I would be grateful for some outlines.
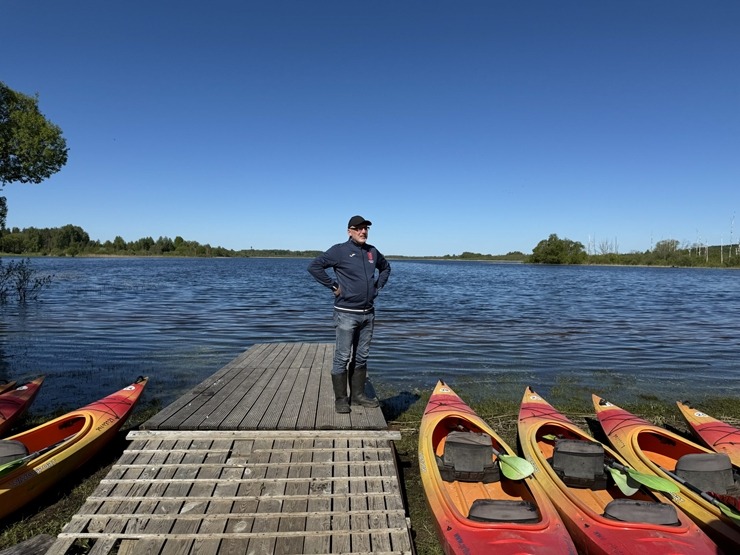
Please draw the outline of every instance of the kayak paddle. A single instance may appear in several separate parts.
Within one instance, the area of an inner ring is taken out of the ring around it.
[[[660,466],[658,467],[669,476],[700,496],[707,501],[718,507],[723,514],[732,519],[736,523],[740,524],[740,513],[734,510],[727,505],[703,491],[696,486],[688,482],[676,474]]]
[[[493,454],[496,455],[500,463],[501,470],[505,477],[514,480],[520,480],[525,478],[534,473],[534,466],[528,461],[520,457],[504,454],[492,447]]]
[[[11,472],[15,469],[23,465],[27,462],[38,457],[47,452],[53,449],[77,435],[76,433],[63,439],[56,443],[43,448],[21,458],[13,460],[4,464],[0,465],[0,477]]]
[[[617,486],[624,495],[630,496],[637,492],[640,484],[654,490],[669,493],[675,493],[679,491],[678,486],[671,481],[655,475],[642,473],[631,468],[623,465],[612,459],[605,458],[604,466],[609,472]],[[546,440],[551,441],[560,439],[551,433],[542,437]]]
[[[616,472],[625,474],[628,478],[651,489],[667,493],[676,493],[681,490],[676,484],[671,481],[656,475],[642,473],[611,460],[609,463],[605,463],[605,467],[609,470],[613,477]],[[619,487],[619,482],[615,480]],[[629,495],[623,490],[625,494]]]
[[[617,469],[606,464],[604,464],[604,468],[608,470],[619,490],[628,497],[633,495],[640,489],[641,485],[638,483],[627,474],[622,472]]]
[[[534,473],[534,466],[528,461],[520,457],[501,453],[491,446],[492,452],[498,459],[500,463],[500,468],[505,477],[514,480],[520,480],[525,478]],[[459,424],[456,428],[460,430],[470,432],[471,430]]]

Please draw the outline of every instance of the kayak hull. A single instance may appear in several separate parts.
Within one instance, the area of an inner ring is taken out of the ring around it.
[[[654,474],[667,479],[673,479],[660,467],[673,471],[679,458],[683,455],[695,453],[711,453],[708,449],[670,431],[655,425],[593,394],[592,398],[598,420],[612,445],[629,463],[637,471]],[[669,495],[670,499],[727,553],[736,552],[740,546],[740,526],[736,525],[715,506],[682,484],[676,482],[680,489],[678,493]]]
[[[8,516],[56,484],[70,473],[77,469],[102,449],[115,435],[132,412],[147,383],[147,378],[139,378],[136,382],[95,402],[51,420],[37,427],[6,438],[22,442],[30,454],[53,447],[49,450],[0,476],[0,519]]]
[[[511,480],[503,476],[494,483],[451,481],[444,481],[437,465],[437,456],[441,456],[448,434],[453,430],[462,429],[490,436],[494,449],[505,455],[517,455],[449,386],[439,381],[431,396],[422,418],[419,437],[419,463],[423,487],[429,507],[434,517],[438,534],[446,554],[481,554],[485,553],[510,554],[528,553],[533,554],[562,554],[575,555],[576,549],[556,511],[538,484],[530,477],[519,480]],[[531,502],[537,509],[539,520],[533,523],[495,522],[482,522],[471,520],[468,515],[472,503],[477,499]]]
[[[28,409],[37,396],[42,384],[44,380],[44,375],[29,382],[4,392],[0,394],[0,437],[2,437],[11,430],[13,425]]]
[[[606,488],[594,487],[571,487],[565,484],[552,467],[551,462],[554,452],[553,437],[597,442],[530,388],[526,388],[521,404],[518,423],[519,438],[523,454],[536,468],[534,476],[553,501],[580,552],[591,554],[612,555],[616,553],[653,555],[658,554],[679,554],[718,553],[716,545],[680,511],[676,511],[678,525],[661,525],[644,522],[628,522],[611,519],[604,516],[607,505],[613,501],[627,498],[610,479]],[[659,493],[647,491],[643,488],[629,498],[648,503],[658,502],[670,504],[669,500]],[[604,445],[604,455],[623,465],[628,465],[619,455],[608,447]]]
[[[740,429],[730,425],[684,403],[677,402],[678,407],[684,419],[696,437],[706,446],[715,452],[728,454],[734,466],[740,467]]]

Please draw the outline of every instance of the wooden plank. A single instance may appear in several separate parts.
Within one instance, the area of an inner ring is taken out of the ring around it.
[[[295,383],[286,402],[286,405],[276,426],[278,430],[294,429],[297,427],[298,419],[300,414],[304,409],[304,405],[307,394],[309,379],[311,372],[311,368],[314,363],[318,350],[318,345],[314,344],[305,344],[307,348],[299,365],[295,373]]]
[[[229,420],[233,420],[232,413],[240,411],[254,402],[254,398],[258,397],[271,376],[267,370],[274,360],[282,360],[286,351],[289,347],[284,343],[274,344],[273,349],[263,351],[261,357],[251,359],[249,368],[241,375],[239,380],[232,381],[229,386],[223,388],[189,418],[184,421],[180,427],[184,429],[235,429],[235,425],[229,424]]]
[[[206,402],[212,396],[206,393],[215,384],[219,384],[231,371],[244,369],[246,364],[253,359],[263,356],[265,352],[274,349],[274,344],[260,344],[254,346],[234,359],[217,372],[183,395],[140,426],[144,429],[160,429],[164,427],[177,428],[181,422]],[[179,414],[181,411],[186,414]]]
[[[317,408],[319,404],[320,383],[321,377],[324,372],[324,367],[326,356],[326,352],[329,347],[327,344],[319,344],[315,357],[310,367],[308,367],[309,374],[303,404],[297,422],[296,429],[307,429],[312,430],[317,429],[315,425],[317,412]]]
[[[282,343],[266,357],[257,361],[253,375],[258,379],[245,381],[228,393],[208,418],[203,421],[197,428],[206,430],[221,429],[237,429],[244,416],[251,406],[259,399],[267,385],[273,377],[271,369],[280,364],[290,349],[289,344]],[[249,426],[254,430],[257,426]]]
[[[367,512],[368,506],[368,500],[365,496],[359,497],[352,498],[350,505],[350,510],[351,526],[353,530],[368,530],[370,527],[369,517]],[[350,463],[363,462],[361,466],[354,464],[348,465],[350,476],[354,478],[366,478],[364,465],[365,461],[365,454],[361,450],[364,446],[362,440],[351,440],[348,445],[349,449],[348,451]],[[351,535],[351,543],[353,551],[370,552],[371,550],[370,535],[366,533],[357,533]],[[362,494],[366,493],[368,485],[368,479],[363,480],[354,480],[350,482],[350,490],[353,494],[356,493]]]
[[[193,554],[214,555],[221,553],[222,541],[212,535],[225,532],[228,521],[228,515],[231,513],[239,486],[236,480],[243,475],[243,469],[238,467],[226,467],[216,476],[227,479],[215,484],[213,488],[213,500],[209,502],[206,508],[206,516],[199,529],[199,537],[193,544]],[[213,447],[221,448],[234,446],[228,439],[220,439],[215,441]],[[237,445],[237,450],[241,449]]]
[[[386,504],[386,497],[374,496],[367,496],[367,505],[370,512],[368,526],[372,531],[370,535],[371,551],[391,551],[393,548],[390,535],[378,531],[389,527],[389,509]],[[395,460],[385,460],[377,448],[377,441],[367,441],[362,443],[365,449],[363,458],[366,463],[365,469],[366,475],[371,476],[387,475],[386,463],[395,465]],[[370,479],[366,483],[367,493],[383,493],[383,483]],[[395,510],[400,513],[401,519],[406,518],[402,511]],[[384,450],[383,455],[390,454],[388,450]],[[395,467],[392,474],[395,474]]]
[[[334,453],[333,460],[333,467],[334,476],[329,479],[335,493],[350,493],[349,475],[349,469],[346,465],[342,464],[349,460],[349,456],[346,450],[339,450]],[[333,505],[333,509],[336,515],[332,522],[332,530],[351,532],[351,524],[349,513],[351,506],[350,502],[339,498],[334,501]],[[331,553],[343,553],[350,552],[351,548],[351,539],[349,533],[345,534],[338,534],[332,537]],[[343,439],[335,441],[335,446],[346,448],[348,445],[348,441]]]
[[[259,424],[259,429],[278,429],[280,420],[285,411],[294,411],[297,415],[297,410],[300,406],[300,402],[295,406],[291,406],[289,399],[295,396],[294,392],[299,393],[302,399],[308,377],[308,371],[301,376],[300,370],[309,348],[308,344],[297,344],[293,348],[290,356],[286,358],[283,364],[285,371],[284,377],[273,397],[265,409]],[[249,413],[246,418],[251,418]],[[298,384],[304,382],[302,386]]]
[[[290,388],[294,380],[292,375],[286,380],[289,369],[300,350],[299,346],[293,345],[285,352],[285,356],[273,363],[267,371],[270,375],[270,379],[260,393],[256,400],[247,407],[247,411],[242,417],[241,421],[235,421],[239,413],[233,413],[229,418],[234,420],[234,426],[238,429],[246,429],[250,428],[261,429],[273,429],[274,423],[263,424],[266,414],[271,406],[281,413]]]
[[[261,430],[216,430],[212,431],[194,430],[133,430],[128,432],[126,438],[130,440],[167,440],[208,438],[213,439],[261,439],[266,437],[283,439],[288,438],[295,439],[309,437],[333,438],[338,437],[349,439],[364,438],[382,440],[401,440],[401,432],[386,430],[276,430],[271,431]]]
[[[0,551],[0,555],[40,555],[46,553],[55,541],[54,537],[45,534],[41,534],[6,549]]]
[[[325,347],[323,360],[320,365],[312,372],[311,381],[317,389],[317,402],[315,408],[315,423],[313,427],[318,430],[337,429],[347,429],[351,427],[351,422],[349,414],[337,414],[335,410],[335,398],[332,385],[331,370],[333,362],[334,350],[333,345]],[[336,418],[339,418],[339,422],[335,424]]]
[[[212,494],[216,484],[208,483],[209,479],[217,478],[220,473],[220,469],[215,467],[214,463],[224,464],[226,456],[222,453],[210,459],[208,454],[189,452],[183,457],[181,466],[176,472],[175,476],[179,478],[203,480],[190,487],[185,485],[178,490],[170,490],[166,492],[167,497],[172,498],[178,495],[199,495]],[[197,533],[206,507],[205,503],[189,501],[185,502],[171,499],[172,514],[179,516],[188,515],[196,516],[197,520],[178,518],[171,527],[170,534],[176,535]],[[194,543],[192,539],[185,540],[176,538],[167,540],[160,551],[160,555],[188,555]],[[212,446],[212,441],[206,440],[194,440],[190,446],[197,450],[207,449]],[[210,464],[205,467],[207,460]]]
[[[310,478],[313,465],[311,452],[304,449],[313,445],[313,440],[305,438],[291,443],[291,450],[288,462],[288,478],[299,478],[303,481],[286,484],[283,494],[292,496],[292,500],[282,501],[281,512],[284,516],[279,521],[278,532],[286,532],[305,531],[308,516],[307,507],[308,503],[307,497],[310,492]],[[276,541],[274,553],[304,553],[304,536],[289,536],[280,536]]]
[[[315,465],[311,472],[312,483],[309,488],[310,494],[307,505],[307,511],[316,512],[315,516],[309,516],[306,520],[306,530],[307,534],[304,540],[304,547],[305,553],[329,553],[331,545],[331,538],[327,535],[310,534],[313,532],[332,530],[330,513],[333,507],[334,493],[331,489],[331,484],[323,479],[332,477],[333,469],[332,465],[334,442],[326,437],[313,440],[313,445],[304,447],[304,452],[310,452],[312,461]]]

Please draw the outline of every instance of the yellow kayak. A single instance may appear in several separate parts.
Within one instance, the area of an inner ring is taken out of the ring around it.
[[[536,467],[535,477],[549,495],[564,521],[580,552],[592,555],[636,554],[651,555],[679,554],[688,555],[719,553],[717,546],[688,518],[675,508],[663,494],[642,487],[633,491],[631,495],[624,493],[607,473],[603,465],[617,463],[626,467],[628,463],[616,453],[587,434],[530,388],[526,388],[521,404],[518,423],[519,437],[523,453]]]
[[[531,465],[515,455],[512,449],[447,385],[440,380],[433,391],[422,418],[419,437],[419,462],[423,486],[430,509],[435,518],[438,535],[446,554],[508,554],[575,555],[576,550],[560,518],[542,489],[531,477]]]
[[[591,395],[597,417],[611,444],[629,463],[636,470],[657,475],[672,480],[680,470],[684,461],[703,460],[713,463],[712,459],[705,456],[713,452],[679,435],[651,423],[595,395]],[[703,529],[714,541],[728,553],[736,553],[740,551],[740,527],[735,520],[723,513],[721,509],[685,483],[678,481],[679,493],[670,494],[672,501]],[[685,476],[691,473],[699,477],[701,468],[691,468],[687,466],[684,480],[690,482]]]
[[[68,474],[77,469],[105,446],[115,435],[132,412],[149,379],[141,376],[136,382],[91,404],[51,420],[37,427],[0,440],[0,518],[4,518],[56,484]]]

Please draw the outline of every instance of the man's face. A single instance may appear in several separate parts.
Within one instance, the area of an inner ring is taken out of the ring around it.
[[[362,225],[358,226],[353,226],[348,229],[348,233],[352,240],[361,245],[365,244],[367,240],[369,229],[367,225]]]

